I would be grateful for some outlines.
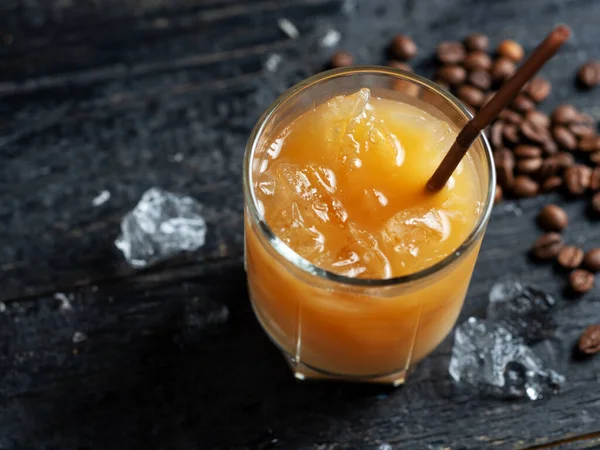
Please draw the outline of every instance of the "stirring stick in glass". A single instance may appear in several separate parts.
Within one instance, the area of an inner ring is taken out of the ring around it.
[[[505,107],[509,105],[520,92],[523,87],[548,60],[557,52],[560,47],[570,37],[570,29],[564,25],[559,25],[548,35],[510,79],[506,82],[490,100],[465,126],[459,133],[454,143],[428,182],[427,189],[431,192],[436,192],[442,189],[466,153],[469,148],[479,135],[482,130],[490,124]]]

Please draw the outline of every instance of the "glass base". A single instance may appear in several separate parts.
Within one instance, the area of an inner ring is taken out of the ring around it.
[[[324,380],[353,382],[387,384],[396,387],[405,383],[407,370],[402,370],[389,374],[378,376],[358,376],[335,374],[313,368],[301,362],[297,362],[293,357],[284,352],[283,354],[293,372],[295,377],[300,380]]]

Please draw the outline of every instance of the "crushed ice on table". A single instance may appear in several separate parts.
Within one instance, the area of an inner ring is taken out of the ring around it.
[[[152,188],[145,192],[136,207],[124,217],[121,223],[121,234],[114,243],[123,253],[128,263],[134,267],[141,268],[166,259],[184,251],[194,251],[204,245],[207,227],[202,214],[202,205],[194,199],[190,197],[172,193],[158,188]]]
[[[275,72],[279,67],[281,64],[283,60],[282,58],[279,54],[275,53],[271,53],[267,58],[265,61],[264,66],[267,70],[271,72]]]
[[[103,190],[92,201],[93,206],[96,207],[100,206],[107,202],[111,197],[111,193],[107,190]]]
[[[566,379],[562,375],[547,367],[533,350],[525,344],[524,340],[499,324],[481,319],[471,317],[457,328],[449,369],[450,374],[455,381],[475,387],[484,392],[502,397],[527,397],[532,400],[540,399],[546,394],[556,391]]]
[[[63,311],[71,310],[72,309],[71,300],[67,295],[61,292],[58,292],[54,294],[54,299],[58,301],[59,303],[59,309]]]
[[[76,344],[79,343],[84,342],[89,337],[83,332],[79,331],[75,331],[72,337],[72,343]]]
[[[328,29],[324,36],[320,39],[319,43],[321,47],[330,48],[336,46],[340,41],[342,36],[340,32],[334,29]]]
[[[285,18],[280,18],[277,22],[278,27],[291,39],[297,39],[300,35],[300,34],[297,28],[289,19]]]
[[[514,277],[509,277],[493,285],[489,294],[489,302],[487,310],[487,316],[488,320],[498,323],[508,329],[513,333],[522,336],[528,343],[551,337],[557,326],[552,316],[553,308],[557,302],[553,297],[536,286],[523,284]]]

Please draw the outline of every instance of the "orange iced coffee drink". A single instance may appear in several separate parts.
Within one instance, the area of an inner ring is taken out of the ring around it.
[[[409,366],[431,352],[451,330],[463,304],[490,208],[492,173],[488,145],[482,140],[477,142],[442,190],[434,195],[425,191],[425,184],[452,144],[466,115],[450,96],[423,81],[384,69],[361,69],[338,71],[306,82],[277,104],[255,132],[246,156],[246,267],[252,304],[262,326],[287,357],[297,377],[325,377],[402,383]],[[417,85],[419,96],[410,96],[386,87],[400,81]],[[360,85],[366,76],[370,80],[367,88]]]

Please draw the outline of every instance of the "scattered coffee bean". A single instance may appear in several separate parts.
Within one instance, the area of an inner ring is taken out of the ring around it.
[[[600,191],[592,196],[591,203],[591,208],[594,213],[598,215],[600,215]]]
[[[571,151],[576,149],[578,144],[576,137],[564,126],[559,125],[555,125],[552,129],[552,133],[555,140],[559,145],[559,146],[563,148]]]
[[[497,175],[498,183],[503,189],[510,189],[514,184],[514,172],[515,162],[513,153],[510,150],[502,149],[495,152],[494,159]]]
[[[564,175],[564,180],[568,191],[573,195],[581,195],[586,192],[590,185],[591,177],[591,169],[588,167],[580,164],[576,164],[567,168]]]
[[[589,155],[589,158],[592,163],[596,164],[600,164],[600,150],[596,150],[598,151],[591,152]]]
[[[477,50],[480,51],[486,51],[489,46],[489,38],[485,34],[479,33],[473,33],[465,38],[464,43],[466,48],[471,51]]]
[[[517,146],[514,151],[515,156],[518,158],[538,158],[542,156],[542,151],[540,147],[529,145],[522,144]]]
[[[408,72],[413,72],[413,68],[408,64],[407,63],[395,60],[391,60],[389,61],[388,62],[388,66],[397,69],[402,70]]]
[[[567,213],[563,209],[558,206],[553,204],[549,204],[544,207],[541,211],[538,216],[538,221],[541,226],[547,231],[562,231],[568,224],[568,217]]]
[[[400,60],[407,60],[411,59],[415,57],[417,53],[417,47],[413,39],[408,36],[400,34],[394,37],[391,42],[390,47],[390,51],[392,55],[396,58]]]
[[[523,175],[520,175],[514,178],[513,192],[516,197],[521,198],[533,197],[538,194],[539,190],[539,184],[535,181],[527,176]]]
[[[569,283],[571,288],[575,293],[580,294],[586,293],[592,289],[594,285],[594,274],[586,270],[582,269],[577,269],[572,272],[569,276]]]
[[[552,156],[557,162],[559,165],[560,169],[565,169],[570,166],[574,164],[575,160],[572,154],[567,152],[559,152]]]
[[[540,77],[536,77],[530,81],[525,89],[526,94],[533,100],[538,103],[542,101],[547,98],[551,91],[551,84],[545,79]]]
[[[540,168],[542,166],[543,162],[542,158],[538,157],[533,157],[535,158],[530,158],[520,159],[516,164],[517,171],[522,174],[527,175],[532,175],[536,173]]]
[[[586,136],[582,137],[580,141],[578,146],[579,150],[586,152],[591,152],[600,150],[600,136],[596,135]]]
[[[421,89],[420,86],[412,82],[400,79],[396,79],[392,81],[392,88],[396,91],[401,92],[409,96],[415,97],[419,95]]]
[[[554,232],[550,232],[543,235],[535,241],[531,250],[532,253],[535,258],[541,260],[547,260],[556,258],[563,246],[564,245],[563,240],[560,234]]]
[[[520,129],[521,134],[526,138],[531,141],[536,143],[543,144],[551,138],[547,129],[537,125],[532,122],[526,120],[521,124]]]
[[[513,40],[508,39],[501,42],[498,47],[497,50],[498,55],[508,58],[514,62],[518,62],[522,59],[524,55],[524,51],[521,45],[517,42]]]
[[[573,134],[579,138],[588,138],[595,135],[596,131],[595,132],[594,126],[584,123],[572,123],[568,125],[568,128]]]
[[[542,142],[542,147],[544,151],[547,155],[553,155],[557,153],[558,151],[558,146],[554,140],[549,137]]]
[[[458,85],[462,83],[466,80],[467,76],[467,72],[464,67],[457,65],[446,65],[439,68],[437,72],[437,77],[442,79],[446,81],[452,85]]]
[[[514,125],[519,125],[524,121],[523,116],[522,116],[518,113],[512,110],[508,109],[504,109],[499,113],[498,117],[506,122],[516,124]]]
[[[354,64],[354,57],[348,52],[342,51],[338,51],[332,55],[330,62],[330,66],[333,68],[337,68],[346,67],[350,66]]]
[[[544,180],[559,174],[562,168],[561,164],[559,160],[552,155],[544,160],[538,172],[538,175],[540,179]]]
[[[567,269],[575,269],[580,266],[584,258],[584,254],[583,250],[577,247],[573,246],[566,246],[562,248],[557,257],[557,261],[560,266]]]
[[[495,188],[494,204],[496,204],[502,200],[503,195],[503,191],[500,185],[497,184]]]
[[[550,128],[550,119],[547,115],[540,111],[536,110],[532,110],[527,112],[525,116],[525,120],[531,123],[537,127],[544,128]]]
[[[505,124],[503,128],[503,139],[513,145],[519,143],[519,128],[517,125],[511,124]]]
[[[447,90],[450,90],[451,86],[450,85],[447,81],[442,79],[437,78],[433,80],[437,85]]]
[[[503,131],[504,123],[501,121],[497,121],[491,126],[489,136],[490,134],[490,140],[491,144],[494,149],[500,149],[503,144]]]
[[[541,188],[542,192],[549,192],[553,191],[563,185],[563,180],[561,177],[557,176],[551,176],[543,181]]]
[[[490,57],[485,52],[481,51],[472,51],[466,55],[463,64],[465,68],[471,71],[477,70],[481,70],[488,71],[492,64]]]
[[[475,87],[484,91],[488,90],[492,84],[492,80],[490,75],[488,71],[484,70],[474,70],[469,74],[468,78],[468,82]]]
[[[552,113],[551,117],[552,121],[556,124],[567,124],[578,121],[579,114],[575,107],[569,104],[564,104],[557,107]]]
[[[504,57],[501,57],[494,62],[492,66],[491,73],[493,79],[498,82],[504,82],[513,75],[516,70],[516,66],[512,60]]]
[[[600,271],[600,248],[597,248],[587,251],[584,256],[583,263],[587,269],[593,272],[597,272]]]
[[[535,109],[535,103],[528,97],[524,95],[520,94],[512,101],[511,107],[517,111],[524,113]]]
[[[582,353],[590,355],[600,352],[600,324],[596,325],[591,325],[586,328],[581,335],[578,341],[578,348]]]
[[[583,87],[590,88],[594,87],[600,83],[600,62],[596,61],[589,61],[579,68],[577,76],[579,82]]]
[[[590,189],[594,192],[599,191],[600,189],[600,166],[593,168],[591,173],[590,182]]]
[[[459,99],[472,106],[477,107],[481,106],[484,99],[484,95],[482,91],[472,86],[468,85],[461,85],[457,90],[457,95]]]
[[[466,53],[464,47],[460,42],[447,41],[439,44],[437,48],[437,57],[440,62],[444,64],[455,64],[460,63],[465,60]]]

